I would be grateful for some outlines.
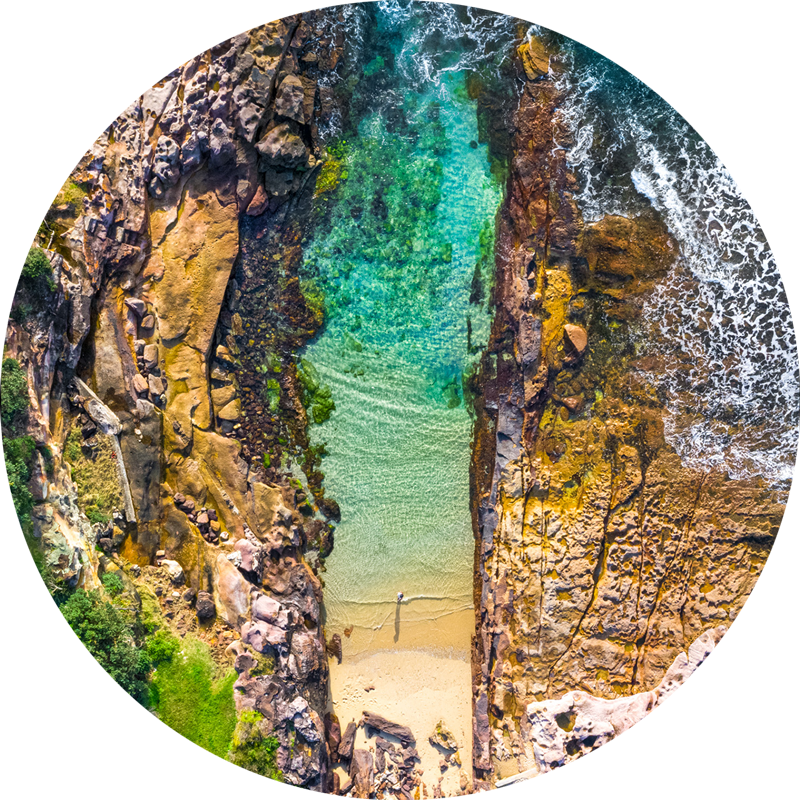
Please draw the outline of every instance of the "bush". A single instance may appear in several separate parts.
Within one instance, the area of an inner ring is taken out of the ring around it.
[[[3,657],[15,679],[7,692],[4,680],[2,763],[4,774],[4,797],[31,797],[40,792],[42,798],[72,798],[71,794],[104,800],[134,800],[140,796],[142,767],[155,753],[154,739],[155,717],[148,704],[147,678],[151,662],[137,645],[132,617],[102,598],[101,593],[78,590],[53,610],[48,609],[58,599],[46,582],[47,570],[34,568],[31,577],[19,577],[30,571],[19,569],[3,587]]]
[[[263,716],[255,711],[243,711],[239,717],[234,733],[231,747],[228,759],[238,766],[261,775],[277,780],[282,780],[282,772],[276,767],[276,752],[279,746],[279,740],[273,736],[264,735],[264,729],[267,723]]]
[[[149,658],[153,666],[157,668],[161,665],[171,661],[180,649],[180,642],[166,630],[158,630],[154,635],[147,640],[146,651]]]
[[[30,300],[37,306],[42,306],[56,288],[51,264],[44,251],[37,247],[32,247],[27,256],[21,272],[20,287]]]
[[[0,378],[0,416],[3,426],[11,427],[18,423],[22,413],[28,409],[29,403],[26,373],[14,358],[5,358],[2,363],[2,374]]]
[[[194,743],[219,756],[224,758],[229,750],[236,721],[236,714],[233,695],[233,685],[238,675],[231,669],[219,677],[207,646],[200,641],[187,638],[182,641],[182,653],[174,653],[172,658],[158,666],[152,677],[151,690],[152,707],[162,721]]]
[[[109,595],[113,598],[119,596],[125,587],[122,580],[118,574],[112,572],[108,572],[103,575],[101,580],[104,588]]]
[[[11,541],[12,536],[23,526],[33,506],[33,496],[28,488],[28,482],[31,476],[30,461],[36,448],[30,436],[21,436],[17,439],[2,439],[2,451],[0,455],[2,470],[2,495],[0,495],[0,517],[2,521],[2,540],[4,545]]]

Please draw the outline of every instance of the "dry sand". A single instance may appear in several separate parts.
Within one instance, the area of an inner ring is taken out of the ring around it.
[[[363,711],[371,711],[410,728],[414,734],[423,772],[421,779],[425,788],[419,797],[433,796],[433,788],[443,775],[442,790],[445,796],[460,794],[460,769],[471,779],[472,725],[470,648],[475,623],[472,608],[437,614],[436,603],[426,600],[414,600],[394,607],[377,629],[355,627],[349,638],[343,636],[343,659],[340,665],[332,658],[330,673],[332,704],[343,730],[350,721],[358,722]],[[443,755],[427,741],[441,719],[458,740],[462,768],[452,764],[443,773],[439,767]],[[355,746],[374,750],[374,739],[367,739],[364,727],[357,730]]]

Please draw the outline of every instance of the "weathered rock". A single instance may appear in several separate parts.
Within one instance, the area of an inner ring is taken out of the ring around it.
[[[415,738],[410,728],[390,721],[379,715],[365,711],[362,714],[362,723],[383,733],[397,738],[403,745],[407,746],[411,745],[415,742]]]
[[[125,305],[133,311],[136,316],[140,319],[145,315],[146,311],[145,303],[141,299],[135,298],[127,298],[125,301]]]
[[[565,340],[572,348],[577,355],[583,355],[586,349],[588,342],[588,338],[585,329],[578,325],[566,324],[564,327],[564,334]]]
[[[204,591],[199,591],[195,606],[197,617],[202,621],[207,621],[213,619],[216,615],[216,607],[212,595]]]
[[[595,709],[599,700],[629,705],[630,714],[640,715],[642,695],[656,690],[675,659],[700,634],[734,618],[760,569],[771,539],[762,535],[765,518],[776,531],[783,501],[758,480],[735,481],[712,468],[704,472],[686,467],[663,438],[667,412],[643,376],[634,354],[641,344],[641,310],[660,278],[674,268],[677,247],[656,213],[584,223],[574,196],[577,184],[564,155],[574,131],[565,131],[558,72],[565,64],[534,36],[519,54],[523,82],[514,118],[507,213],[499,217],[494,295],[496,307],[491,338],[481,367],[473,466],[472,506],[476,529],[478,619],[473,653],[474,683],[473,760],[476,789],[490,787],[500,761],[505,769],[548,747],[541,715],[534,735],[530,716],[516,711],[537,702],[549,705],[570,692],[583,692],[595,700],[571,700]],[[568,746],[583,753],[597,742],[588,734]],[[547,717],[557,729],[556,749],[567,746],[553,715]]]
[[[431,744],[442,748],[446,750],[454,751],[458,750],[459,745],[454,736],[441,719],[437,724],[434,733],[428,738]]]
[[[289,169],[294,169],[307,166],[308,162],[309,152],[306,146],[298,135],[294,133],[288,124],[280,124],[272,129],[257,143],[256,148],[261,156],[261,164],[266,168],[273,168],[277,167]]]
[[[334,761],[338,760],[338,753],[342,737],[340,724],[337,715],[333,711],[326,713],[324,720],[326,736],[332,760]]]
[[[304,122],[304,89],[300,77],[293,75],[288,75],[281,83],[278,90],[275,107],[276,112],[280,115],[299,122]]]
[[[328,654],[336,658],[339,664],[341,664],[342,658],[342,645],[341,636],[338,634],[333,634],[330,641],[326,645],[326,649]]]
[[[352,757],[354,744],[357,728],[356,723],[351,721],[347,726],[341,739],[341,743],[339,747],[339,754],[342,760],[346,761],[350,761]]]
[[[179,563],[173,560],[164,559],[161,563],[161,567],[166,567],[168,572],[169,577],[174,586],[184,585],[185,577],[183,569]]]
[[[134,392],[140,395],[146,394],[149,390],[149,384],[146,378],[143,377],[140,373],[136,373],[132,380],[132,385]]]
[[[537,760],[550,798],[584,797],[606,793],[611,782],[618,797],[638,796],[643,787],[664,800],[721,796],[729,792],[732,797],[794,797],[800,787],[797,771],[783,768],[797,759],[797,735],[791,717],[799,713],[797,671],[773,650],[766,650],[763,662],[756,658],[723,626],[703,633],[689,648],[687,655],[681,653],[653,691],[605,701],[582,692],[569,692],[560,699],[531,703],[527,710],[526,740],[538,749]]]
[[[373,760],[372,754],[367,750],[357,749],[353,751],[349,774],[353,782],[352,792],[354,797],[361,798],[369,798],[373,790],[374,777]]]
[[[259,185],[255,193],[246,210],[246,214],[250,216],[259,216],[265,211],[268,206],[269,200],[269,196],[263,185]]]

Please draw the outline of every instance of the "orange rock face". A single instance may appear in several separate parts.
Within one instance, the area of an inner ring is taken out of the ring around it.
[[[483,361],[473,464],[473,516],[476,541],[476,635],[473,655],[475,787],[489,788],[499,778],[537,768],[527,706],[577,691],[608,700],[657,688],[673,661],[705,632],[732,623],[764,565],[783,513],[787,492],[758,478],[735,481],[719,470],[698,471],[686,467],[664,439],[665,406],[648,381],[636,356],[643,302],[673,268],[678,246],[654,211],[634,218],[610,217],[585,225],[577,208],[563,149],[552,147],[561,135],[558,118],[557,53],[550,53],[550,74],[531,68],[531,54],[521,53],[524,84],[514,125],[513,150],[506,203],[500,217],[495,293],[496,313],[490,345]]]

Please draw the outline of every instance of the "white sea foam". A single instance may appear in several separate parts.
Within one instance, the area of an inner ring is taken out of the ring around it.
[[[789,308],[774,259],[758,222],[725,167],[687,123],[659,97],[601,57],[575,47],[571,65],[558,80],[567,98],[560,112],[573,138],[567,145],[567,157],[582,187],[576,199],[586,220],[595,222],[607,214],[633,216],[651,204],[660,214],[681,248],[680,262],[645,307],[639,350],[643,353],[658,351],[666,368],[648,377],[668,403],[667,438],[686,463],[702,469],[713,467],[725,468],[733,478],[759,474],[770,480],[790,479],[796,454],[800,395],[796,341]]]

